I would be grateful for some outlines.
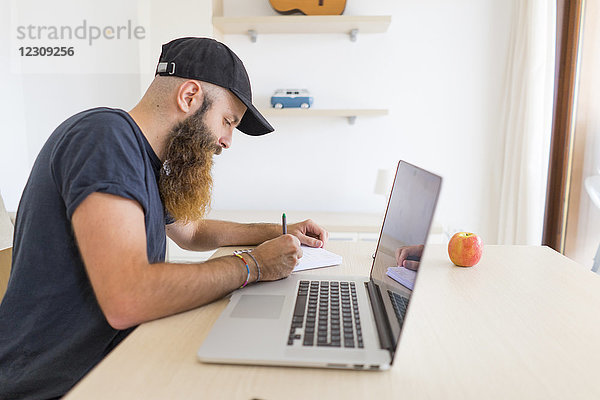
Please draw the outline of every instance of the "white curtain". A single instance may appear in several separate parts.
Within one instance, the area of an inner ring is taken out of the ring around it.
[[[554,78],[556,11],[555,0],[516,0],[514,4],[511,33],[504,91],[502,127],[504,142],[501,149],[498,236],[498,244],[518,244],[537,245],[541,243],[542,236],[551,130]]]

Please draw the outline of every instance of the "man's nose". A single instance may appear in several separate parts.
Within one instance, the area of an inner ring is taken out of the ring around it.
[[[230,132],[229,134],[222,136],[219,138],[218,143],[221,147],[227,149],[231,146],[232,142],[232,135]]]

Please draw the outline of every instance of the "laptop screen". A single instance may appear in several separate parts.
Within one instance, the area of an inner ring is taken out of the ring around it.
[[[397,170],[379,240],[371,273],[371,279],[379,288],[385,312],[390,325],[394,350],[397,345],[409,301],[413,291],[419,268],[421,258],[432,221],[441,185],[441,177],[400,160]],[[398,259],[402,265],[398,267]]]

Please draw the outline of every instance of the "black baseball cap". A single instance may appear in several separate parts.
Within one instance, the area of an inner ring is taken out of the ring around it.
[[[244,65],[234,52],[225,45],[215,40],[208,38],[187,37],[176,39],[163,45],[155,75],[166,76],[174,76],[208,82],[230,90],[247,108],[237,128],[248,135],[257,136],[263,135],[274,131],[274,129],[253,105],[250,81]]]

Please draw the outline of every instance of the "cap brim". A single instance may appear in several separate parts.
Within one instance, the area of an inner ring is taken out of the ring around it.
[[[246,98],[236,90],[230,88],[231,91],[243,102],[247,109],[238,126],[237,129],[246,134],[253,136],[259,136],[273,132],[274,129],[265,118],[254,106],[249,99]]]

